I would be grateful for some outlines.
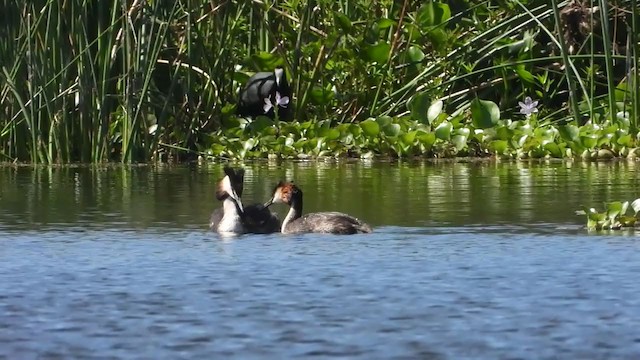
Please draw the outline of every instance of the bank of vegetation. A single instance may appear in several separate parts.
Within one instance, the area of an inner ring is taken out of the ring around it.
[[[424,2],[405,0],[230,1],[56,0],[2,0],[0,58],[0,157],[5,161],[44,163],[189,160],[196,157],[241,159],[274,157],[301,158],[324,156],[373,157],[414,157],[494,156],[510,158],[581,157],[585,159],[638,156],[638,122],[640,111],[638,72],[640,10],[636,1],[547,1],[529,0]],[[240,87],[255,71],[268,71],[284,66],[294,93],[289,103],[295,119],[289,123],[265,117],[247,119],[233,115]]]

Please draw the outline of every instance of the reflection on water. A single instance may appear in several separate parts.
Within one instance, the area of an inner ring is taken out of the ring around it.
[[[305,162],[274,165],[258,163],[246,165],[244,202],[265,202],[278,180],[294,180],[305,193],[305,211],[339,210],[359,217],[375,225],[430,226],[479,224],[582,223],[583,219],[575,216],[574,211],[584,206],[600,207],[603,201],[632,200],[637,197],[638,180],[634,163],[518,163],[359,163],[337,164]],[[220,165],[196,167],[74,167],[58,168],[0,167],[0,194],[2,223],[25,228],[39,228],[64,224],[101,227],[107,223],[114,227],[135,227],[200,228],[207,223],[208,215],[219,204],[215,199],[215,182],[223,173]]]
[[[208,213],[216,206],[213,183],[222,173],[221,166],[141,167],[0,168],[0,359],[61,358],[279,358],[303,357],[475,359],[636,358],[640,355],[640,336],[635,328],[640,321],[640,243],[634,233],[593,236],[585,232],[573,211],[582,205],[597,206],[608,200],[631,200],[638,196],[634,164],[530,163],[387,164],[383,163],[287,163],[279,165],[248,164],[244,202],[265,201],[277,179],[293,179],[305,191],[305,211],[339,210],[361,217],[377,227],[375,234],[350,236],[282,235],[250,235],[224,240],[207,230]]]

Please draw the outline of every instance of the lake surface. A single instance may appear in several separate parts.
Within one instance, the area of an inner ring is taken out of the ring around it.
[[[376,228],[372,235],[339,236],[301,235],[249,235],[222,239],[207,229],[209,213],[219,205],[214,196],[216,180],[222,176],[222,165],[139,167],[0,167],[0,359],[114,358],[149,359],[209,358],[490,359],[640,359],[640,240],[635,232],[589,233],[583,227],[585,220],[573,213],[583,206],[602,208],[602,202],[640,198],[637,164],[631,163],[329,163],[246,163],[244,203],[265,202],[278,179],[294,180],[305,193],[305,211],[340,210],[366,220]],[[277,204],[280,215],[287,209]]]

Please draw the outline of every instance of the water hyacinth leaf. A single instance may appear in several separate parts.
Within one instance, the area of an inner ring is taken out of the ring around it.
[[[623,227],[633,227],[635,224],[637,220],[637,218],[633,216],[632,216],[622,215],[624,216],[620,216],[618,220]]]
[[[251,60],[255,65],[256,68],[261,69],[274,69],[277,67],[284,67],[285,63],[284,59],[275,53],[271,53],[263,51],[255,53],[251,56]]]
[[[513,130],[506,126],[499,126],[495,128],[496,131],[496,135],[497,139],[504,140],[508,140],[512,138],[513,138],[514,132]]]
[[[395,124],[391,123],[393,124],[388,124],[383,127],[383,130],[386,136],[391,137],[396,137],[400,134],[401,128],[400,124]]]
[[[393,118],[389,116],[385,115],[381,116],[379,116],[379,117],[375,119],[380,126],[382,128],[388,125],[393,123]]]
[[[390,19],[386,18],[383,18],[378,21],[378,29],[380,30],[384,30],[389,28],[395,24],[396,22]]]
[[[420,26],[426,33],[431,27],[443,24],[446,21],[451,17],[450,7],[446,4],[430,1],[423,5],[418,11],[415,18],[416,24]]]
[[[640,198],[636,199],[631,203],[632,210],[633,209],[635,214],[637,215],[638,212],[640,212]]]
[[[257,145],[258,141],[253,138],[250,138],[243,142],[243,153],[245,153],[251,150]]]
[[[310,92],[310,98],[313,103],[319,105],[326,105],[332,100],[335,95],[333,91],[329,88],[323,88],[318,86],[314,86]]]
[[[436,28],[428,33],[428,37],[436,49],[440,50],[447,44],[448,38],[449,37],[447,32],[446,31],[442,29]]]
[[[352,23],[348,17],[344,14],[336,11],[333,15],[334,15],[334,20],[335,22],[342,31],[346,34],[350,33],[353,27]]]
[[[561,149],[559,145],[553,142],[549,142],[544,145],[545,150],[547,150],[552,157],[557,158],[562,158],[563,154]]]
[[[265,116],[258,116],[251,122],[250,126],[251,130],[252,130],[258,133],[262,133],[265,129],[269,128],[275,123],[271,119]]]
[[[611,220],[615,220],[617,216],[619,216],[621,212],[623,207],[622,202],[617,201],[615,202],[610,202],[605,204],[606,208],[606,213],[607,217]]]
[[[581,142],[584,147],[588,149],[593,149],[597,144],[598,140],[598,136],[594,134],[588,134],[590,135],[585,135],[580,137]]]
[[[485,100],[481,100],[477,98],[471,102],[471,109],[473,125],[477,128],[484,129],[490,128],[495,126],[498,122],[500,118],[500,111],[498,107],[494,102]]]
[[[374,45],[367,46],[365,50],[367,57],[371,62],[375,62],[379,64],[383,64],[386,63],[389,57],[390,49],[390,45],[386,42],[380,42]]]
[[[427,112],[427,118],[429,123],[431,123],[442,113],[443,107],[443,101],[439,100],[437,100],[430,105]]]
[[[417,131],[410,131],[400,136],[400,139],[403,144],[408,146],[413,144],[416,138]]]
[[[494,140],[489,143],[489,148],[493,150],[496,154],[505,154],[507,151],[509,147],[508,142],[504,140]]]
[[[431,132],[424,132],[420,131],[416,136],[418,140],[425,148],[430,149],[436,141],[436,137],[435,133]]]
[[[370,118],[360,123],[360,126],[365,135],[369,137],[376,137],[379,135],[380,131],[380,127],[377,121],[373,119]]]
[[[435,130],[435,134],[438,139],[445,140],[449,140],[451,136],[451,132],[453,128],[453,126],[450,122],[446,121],[438,125]]]
[[[459,134],[456,134],[458,135],[454,135],[451,139],[451,142],[454,144],[455,148],[459,151],[465,148],[467,144],[467,136]]]
[[[328,140],[335,140],[339,138],[340,138],[340,131],[334,128],[330,128],[325,130],[324,137]]]
[[[617,143],[620,145],[624,146],[629,147],[633,146],[633,137],[629,134],[628,134],[618,138]]]
[[[560,125],[558,128],[560,134],[563,139],[567,141],[575,142],[579,140],[579,136],[580,130],[577,126],[571,124],[568,124],[564,125]]]
[[[429,103],[428,96],[426,92],[422,92],[415,95],[407,104],[412,118],[423,123],[429,123],[428,113]]]
[[[620,213],[622,215],[626,214],[627,211],[629,206],[629,202],[627,201],[626,201],[622,203],[622,207]]]
[[[349,124],[349,128],[348,129],[351,134],[353,134],[354,137],[358,137],[362,134],[363,130],[361,127],[356,124]]]
[[[418,63],[422,61],[425,57],[425,55],[421,49],[420,47],[413,45],[407,50],[407,56],[410,62],[414,63]]]
[[[456,130],[456,134],[457,134],[469,137],[471,134],[471,129],[470,129],[466,127],[461,127]]]

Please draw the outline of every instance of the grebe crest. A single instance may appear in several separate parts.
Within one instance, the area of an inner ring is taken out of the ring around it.
[[[292,182],[288,182],[280,181],[274,189],[272,199],[273,203],[284,203],[290,206],[294,197],[302,197],[302,191]]]
[[[265,205],[266,208],[274,203],[284,203],[290,206],[289,211],[282,223],[281,233],[321,233],[344,234],[371,233],[372,229],[369,225],[350,215],[338,212],[320,212],[302,215],[303,203],[303,193],[296,185],[291,182],[286,182],[280,181],[274,189],[271,199]]]

